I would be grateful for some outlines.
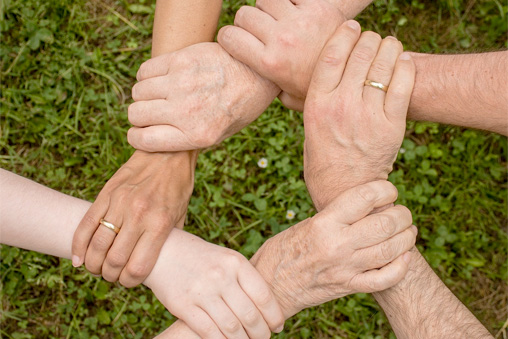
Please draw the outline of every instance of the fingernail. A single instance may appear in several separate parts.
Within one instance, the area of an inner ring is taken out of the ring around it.
[[[349,20],[347,23],[347,24],[350,28],[354,30],[358,30],[360,27],[359,23],[357,21],[353,20]]]
[[[73,255],[72,258],[72,264],[74,267],[78,267],[82,265],[81,259],[76,255]]]
[[[386,39],[398,41],[398,39],[392,36],[388,36],[384,38]]]
[[[90,275],[94,276],[92,277],[98,278],[102,276],[100,274],[98,275],[90,273]]]
[[[276,329],[275,332],[275,333],[279,333],[283,331],[284,327],[284,325],[282,325]]]
[[[403,260],[407,263],[409,263],[411,259],[411,254],[410,252],[406,252],[403,256]]]
[[[414,225],[411,226],[412,230],[416,233],[417,236],[418,234],[418,228]]]
[[[403,53],[399,56],[400,61],[401,60],[406,60],[406,61],[411,59],[411,55],[409,53],[405,52]]]

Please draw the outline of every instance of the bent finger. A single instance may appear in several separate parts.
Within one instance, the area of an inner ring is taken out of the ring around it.
[[[365,272],[356,276],[352,282],[353,285],[356,286],[357,292],[367,293],[371,293],[385,290],[395,285],[403,279],[409,270],[409,263],[411,259],[411,252],[407,252],[380,269],[376,269]]]
[[[128,108],[128,119],[131,124],[137,127],[145,127],[154,125],[171,124],[173,119],[172,118],[174,114],[168,101],[163,99],[154,99],[156,100],[139,101],[132,103]]]
[[[216,324],[206,312],[202,309],[198,307],[189,307],[181,317],[182,320],[195,332],[202,338],[215,338],[219,339],[226,338],[221,332]]]
[[[361,31],[360,26],[355,20],[349,20],[342,24],[326,44],[319,58],[310,83],[308,97],[317,93],[329,93],[336,89],[341,80],[345,68],[351,53],[360,36]]]
[[[93,236],[85,256],[85,266],[87,270],[94,274],[102,274],[102,267],[108,251],[114,241],[117,234],[112,230],[102,225],[100,225]],[[121,230],[122,215],[118,209],[119,208],[112,207],[106,214],[104,220],[112,224],[117,228]]]
[[[130,145],[136,149],[148,152],[173,152],[193,150],[204,148],[196,143],[190,141],[185,133],[184,133],[179,129],[170,125],[158,125],[141,128],[133,127],[128,130],[127,139]]]
[[[94,234],[99,226],[99,221],[107,212],[109,205],[109,196],[106,194],[100,194],[86,213],[80,222],[73,236],[72,249],[72,263],[74,267],[80,267],[84,262],[87,249]]]
[[[289,12],[295,9],[294,4],[289,0],[280,0],[276,1],[270,0],[256,0],[256,7],[273,17],[276,20],[281,18],[286,17],[292,12]]]
[[[252,68],[252,69],[268,79],[265,75],[266,71],[263,69],[261,61],[264,55],[265,49],[265,45],[256,37],[247,31],[240,27],[232,26],[224,26],[219,31],[217,37],[218,43],[234,58]]]
[[[166,99],[168,94],[167,87],[171,85],[168,76],[159,76],[157,77],[149,78],[141,81],[135,84],[132,89],[132,97],[134,101],[142,101],[160,99]]]
[[[397,198],[398,192],[394,185],[387,181],[383,180],[379,180],[354,187],[345,191],[329,204],[322,212],[326,212],[325,216],[331,218],[334,223],[340,223],[351,224],[365,217],[374,209],[394,202]]]
[[[150,59],[141,64],[140,68],[138,70],[136,78],[139,82],[146,79],[165,75],[169,72],[173,55],[173,53],[167,53],[169,54],[164,54]]]
[[[376,33],[369,31],[361,33],[361,36],[349,57],[343,76],[341,83],[341,89],[357,92],[361,95],[363,91],[364,84],[368,74],[369,70],[374,59],[377,54],[381,41],[381,37]]]
[[[155,236],[149,232],[144,232],[138,240],[126,266],[122,271],[119,279],[121,284],[126,287],[129,288],[136,286],[142,283],[150,273],[155,265],[161,249],[167,237],[168,236]]]
[[[255,7],[249,6],[242,6],[235,14],[234,22],[235,26],[242,28],[251,34],[259,40],[264,43],[266,43],[273,33],[276,21],[270,15]]]
[[[270,330],[275,332],[275,331],[280,330],[284,323],[284,318],[283,313],[275,297],[265,280],[261,276],[257,270],[249,264],[246,264],[242,270],[241,269],[238,275],[238,281],[242,289],[254,304],[261,314],[266,324],[268,325]],[[249,319],[248,315],[244,315],[244,318]]]
[[[412,226],[381,243],[370,247],[357,250],[353,256],[353,259],[361,265],[362,269],[368,270],[373,269],[380,268],[391,262],[396,258],[400,256],[407,251],[408,251],[414,246],[416,241],[417,231],[415,226]]]
[[[394,123],[405,125],[406,117],[412,92],[413,90],[415,79],[415,64],[409,53],[405,52],[399,56],[397,61],[390,85],[387,92],[384,105],[386,117]]]
[[[108,251],[102,267],[102,275],[104,279],[110,282],[117,282],[122,271],[129,260],[138,240],[142,234],[142,230],[137,227],[133,227],[132,223],[126,222],[122,227],[121,231],[116,237],[112,245]]]
[[[409,228],[412,224],[412,215],[410,210],[404,206],[400,205],[397,205],[384,210],[381,212],[369,215],[355,223],[346,229],[345,230],[349,236],[353,239],[351,243],[354,244],[354,249],[361,249],[376,245]]]
[[[377,82],[389,87],[398,57],[402,52],[402,45],[396,38],[389,36],[382,40],[380,47],[374,60],[368,72],[368,74],[365,80]],[[363,89],[363,96],[364,102],[368,103],[376,107],[383,107],[385,98],[385,92],[377,88],[371,86],[365,85]]]
[[[224,336],[228,338],[249,338],[243,327],[241,322],[222,298],[218,300],[209,301],[200,306],[213,320]]]

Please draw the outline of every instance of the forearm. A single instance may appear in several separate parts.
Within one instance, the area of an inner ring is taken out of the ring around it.
[[[374,293],[375,298],[383,309],[388,318],[397,338],[492,338],[490,334],[472,313],[462,304],[433,271],[418,250],[414,248],[409,271],[404,279],[397,285],[382,292]]]
[[[508,129],[508,84],[505,79],[508,71],[508,51],[477,54],[457,55],[436,55],[411,53],[416,65],[416,81],[409,109],[409,119],[429,121],[487,130],[507,135]]]
[[[213,41],[216,30],[221,8],[222,0],[202,0],[186,1],[164,0],[158,0],[156,3],[155,17],[153,30],[152,51],[152,57],[171,52],[200,42]]]
[[[340,10],[346,18],[351,19],[355,18],[358,14],[366,8],[374,0],[358,0],[354,1],[348,0],[326,0]]]

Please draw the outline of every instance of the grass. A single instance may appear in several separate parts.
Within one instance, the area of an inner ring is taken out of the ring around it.
[[[92,201],[106,181],[132,152],[124,137],[128,126],[126,115],[130,92],[139,64],[149,57],[153,6],[152,2],[61,0],[48,2],[39,0],[15,1],[1,0],[0,5],[0,67],[1,73],[0,166],[76,197]],[[506,167],[507,139],[498,135],[429,123],[409,122],[406,137],[390,179],[400,190],[399,202],[409,206],[420,231],[418,246],[440,277],[495,335],[506,339],[507,303],[507,183]],[[196,188],[189,207],[186,229],[210,241],[251,255],[266,238],[313,214],[314,210],[302,179],[302,153],[303,131],[301,114],[286,109],[275,101],[255,123],[221,145],[201,154],[196,175]],[[144,287],[128,290],[93,277],[81,269],[73,269],[70,262],[6,246],[1,246],[1,336],[8,338],[141,338],[153,336],[175,320]],[[507,47],[507,5],[497,1],[439,0],[431,3],[422,1],[377,0],[358,18],[364,28],[398,36],[409,50],[422,52],[461,53],[496,50]],[[394,338],[384,314],[369,295],[358,294],[301,312],[286,323],[286,330],[276,338]],[[246,1],[225,1],[221,25],[231,23],[235,11]],[[257,161],[264,156],[269,162],[267,169],[258,168]],[[288,208],[296,212],[296,218],[288,222],[285,217]]]

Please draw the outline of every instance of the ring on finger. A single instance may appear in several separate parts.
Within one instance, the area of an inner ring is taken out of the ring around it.
[[[120,229],[113,224],[109,222],[104,219],[100,219],[100,220],[99,224],[111,230],[117,234],[119,233]]]
[[[389,91],[388,90],[388,86],[385,85],[381,83],[370,80],[366,80],[364,83],[364,85],[373,87],[377,89],[379,89],[385,92]]]

